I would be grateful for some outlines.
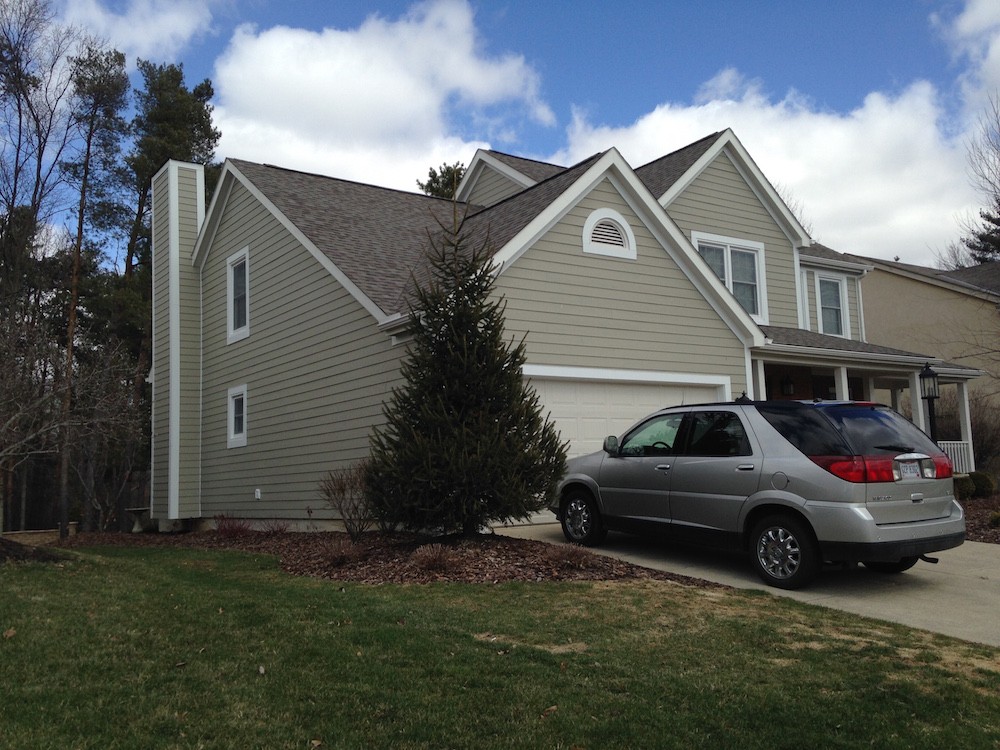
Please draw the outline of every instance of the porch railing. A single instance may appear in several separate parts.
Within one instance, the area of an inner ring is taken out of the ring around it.
[[[938,441],[938,444],[941,448],[949,457],[953,464],[955,473],[968,473],[974,470],[974,464],[972,451],[970,443],[965,441]]]

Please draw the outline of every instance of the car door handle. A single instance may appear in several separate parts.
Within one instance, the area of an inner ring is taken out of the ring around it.
[[[660,464],[654,468],[658,471],[667,471],[671,469],[671,465],[669,464]]]
[[[754,464],[742,464],[737,467],[737,471],[750,471],[754,470]]]

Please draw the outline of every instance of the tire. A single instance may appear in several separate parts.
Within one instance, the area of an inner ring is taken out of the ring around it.
[[[809,583],[819,571],[821,564],[818,546],[808,525],[792,516],[781,514],[766,517],[754,526],[750,541],[750,550],[754,567],[760,578],[770,586],[789,590],[801,588]]]
[[[594,499],[589,493],[577,490],[568,494],[562,505],[561,520],[562,530],[567,541],[586,546],[595,546],[599,544],[605,539],[607,532]]]
[[[898,574],[910,569],[918,562],[919,557],[913,556],[906,557],[894,562],[872,561],[864,561],[863,563],[866,568],[874,572],[888,574]]]

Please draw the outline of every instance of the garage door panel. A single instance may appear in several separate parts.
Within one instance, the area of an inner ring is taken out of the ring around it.
[[[531,384],[537,392],[544,411],[548,412],[560,431],[563,441],[570,441],[569,456],[576,456],[600,450],[607,435],[620,435],[641,418],[662,407],[684,403],[697,403],[717,400],[722,397],[715,386],[648,384],[560,379],[531,379]]]

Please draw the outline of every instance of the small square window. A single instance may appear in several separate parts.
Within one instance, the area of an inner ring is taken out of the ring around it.
[[[245,384],[228,389],[228,396],[227,419],[228,423],[227,436],[227,447],[231,448],[245,446],[247,442],[247,388]]]

